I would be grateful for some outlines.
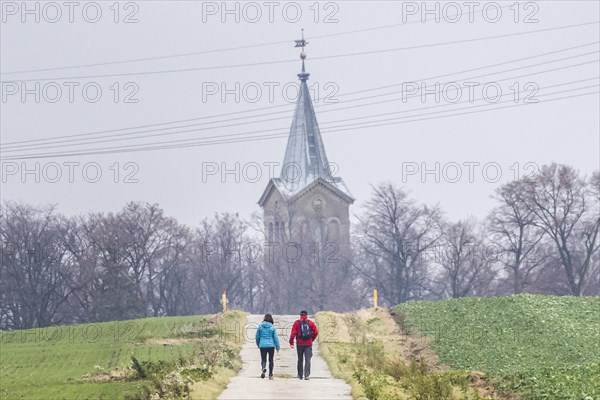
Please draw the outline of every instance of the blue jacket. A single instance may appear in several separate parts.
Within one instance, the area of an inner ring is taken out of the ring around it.
[[[255,335],[256,343],[259,348],[266,348],[275,347],[278,351],[280,348],[280,344],[276,329],[274,325],[267,321],[263,321],[259,326],[257,330]]]

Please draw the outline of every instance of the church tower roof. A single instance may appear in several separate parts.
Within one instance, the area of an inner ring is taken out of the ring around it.
[[[320,177],[327,180],[333,177],[322,140],[307,82],[309,74],[304,71],[297,75],[300,79],[300,89],[295,111],[293,118],[280,177],[283,183],[290,192],[295,192],[301,189],[309,183]]]
[[[302,72],[298,74],[300,81],[300,89],[292,122],[284,158],[279,178],[273,178],[259,202],[262,206],[270,189],[274,186],[286,197],[290,199],[301,193],[314,182],[318,181],[336,192],[350,203],[355,201],[341,178],[333,176],[330,165],[328,161],[307,83],[310,74],[305,71],[305,64],[306,54],[303,47],[309,43],[303,40],[296,40],[296,47],[302,47],[301,57],[302,61]]]

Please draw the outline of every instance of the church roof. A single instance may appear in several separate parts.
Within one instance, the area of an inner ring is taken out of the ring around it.
[[[340,192],[341,197],[352,203],[354,199],[341,178],[333,176],[327,157],[315,113],[307,82],[310,74],[305,72],[304,59],[306,57],[304,51],[301,56],[302,60],[302,73],[298,74],[301,84],[289,135],[283,163],[279,178],[275,178],[271,180],[259,202],[262,207],[271,190],[276,187],[283,196],[290,200],[302,192],[313,183],[319,181],[324,182],[330,189]]]
[[[307,82],[309,74],[302,73],[298,75],[301,81],[299,94],[289,136],[280,176],[288,190],[294,192],[299,190],[318,177],[327,178],[331,176],[331,172],[313,106]]]
[[[333,184],[352,198],[341,178],[333,177],[324,146],[307,83],[309,74],[304,72],[304,62],[303,65],[303,72],[298,75],[301,83],[295,111],[292,122],[284,159],[279,179],[290,193],[296,193],[320,177]]]

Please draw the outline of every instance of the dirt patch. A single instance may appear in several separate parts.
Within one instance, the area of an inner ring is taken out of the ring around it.
[[[181,345],[185,344],[194,343],[201,343],[203,340],[199,338],[150,338],[145,341],[146,344],[156,345],[173,346]]]
[[[128,369],[124,370],[118,370],[103,372],[98,371],[94,373],[85,375],[83,378],[84,381],[95,382],[125,381],[131,380],[135,378],[134,374],[131,370]]]
[[[351,343],[355,342],[350,332],[349,327],[345,319],[350,314],[340,314],[332,312],[319,312],[318,320],[319,324],[319,341],[325,343],[337,342],[346,343]]]
[[[379,308],[377,310],[371,309],[365,309],[352,313],[339,314],[331,312],[319,312],[319,318],[320,324],[319,328],[321,332],[320,338],[321,342],[354,343],[360,343],[366,341],[381,341],[387,355],[394,356],[399,355],[403,361],[408,361],[420,359],[425,362],[431,372],[445,371],[450,369],[441,365],[435,353],[428,349],[426,338],[408,334],[402,331],[399,325],[387,309]]]
[[[498,393],[493,387],[485,378],[485,374],[483,372],[473,371],[469,374],[469,379],[471,383],[471,386],[477,389],[481,397],[488,398],[503,400],[518,400],[519,396],[515,394],[505,393]]]
[[[374,336],[382,341],[386,352],[394,353],[399,355],[403,361],[407,361],[420,360],[424,362],[430,372],[441,372],[448,369],[440,364],[438,359],[434,352],[427,347],[427,341],[423,338],[409,334],[403,331],[396,322],[393,315],[386,309],[380,308],[372,311],[366,310],[367,317],[376,318],[377,322],[370,322],[369,325],[375,329]]]

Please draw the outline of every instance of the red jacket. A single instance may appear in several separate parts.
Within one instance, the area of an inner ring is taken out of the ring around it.
[[[292,328],[289,341],[290,345],[294,345],[294,338],[298,346],[312,346],[313,342],[318,336],[318,329],[315,323],[308,318],[308,322],[311,334],[311,338],[307,340],[300,339],[300,320],[295,321]]]

